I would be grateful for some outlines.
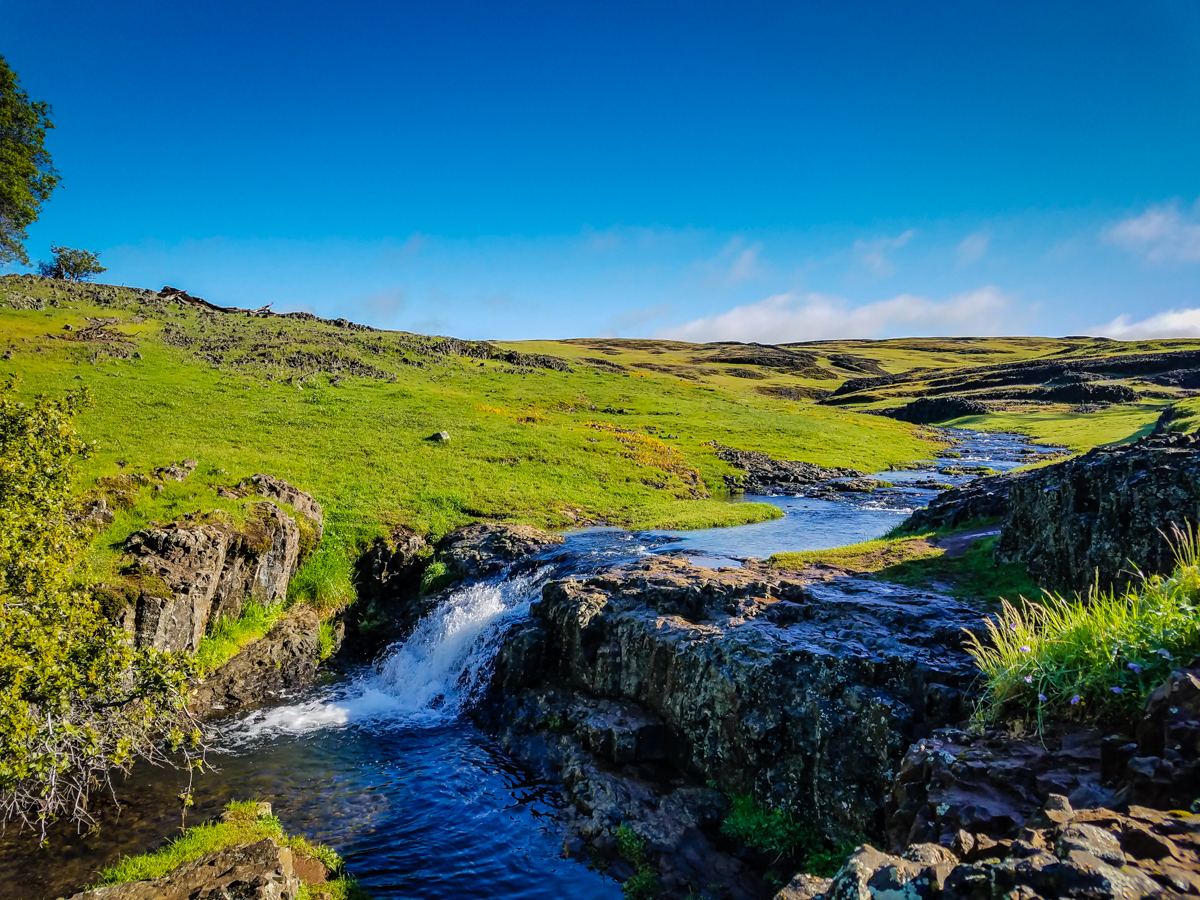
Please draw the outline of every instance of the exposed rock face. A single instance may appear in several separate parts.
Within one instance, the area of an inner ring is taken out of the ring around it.
[[[213,852],[178,867],[168,875],[158,879],[102,887],[76,894],[69,900],[296,900],[301,889],[301,879],[296,873],[291,850],[270,839]]]
[[[298,513],[314,526],[318,541],[323,535],[323,508],[311,495],[287,483],[268,474],[259,474],[252,476],[251,482],[262,496],[288,504]]]
[[[1068,796],[1075,808],[1094,806],[1110,801],[1114,792],[1101,784],[1101,735],[1092,729],[1076,728],[1060,733],[1016,739],[1001,731],[975,733],[943,728],[910,747],[899,768],[887,804],[887,845],[896,854],[910,844],[935,843],[950,846],[960,832],[974,834],[977,843],[1012,840],[1040,810],[1050,793]]]
[[[963,486],[944,491],[936,496],[926,507],[917,510],[903,523],[906,530],[921,531],[938,528],[957,527],[974,520],[1000,517],[1005,513],[1012,484],[1022,478],[1022,473],[986,476],[978,478]]]
[[[425,605],[419,602],[419,591],[422,574],[432,557],[432,551],[425,538],[405,528],[397,528],[386,538],[375,541],[357,561],[355,575],[358,598],[348,622],[352,637],[352,644],[361,654],[369,656],[386,644],[410,632],[425,610]]]
[[[220,518],[205,522],[194,516],[168,525],[137,532],[128,539],[125,548],[132,561],[130,568],[140,587],[135,600],[115,615],[134,635],[135,644],[164,650],[194,652],[211,621],[221,616],[238,617],[246,601],[271,602],[285,597],[288,583],[297,566],[301,532],[293,519],[272,502],[256,503],[245,526],[239,530]]]
[[[278,621],[264,637],[252,642],[199,685],[189,706],[196,714],[204,716],[262,704],[311,683],[316,675],[318,661],[320,620],[315,610],[305,605],[297,605]]]
[[[885,410],[883,414],[901,421],[917,424],[927,424],[946,421],[964,416],[985,414],[989,410],[984,403],[975,399],[952,396],[933,398],[921,398],[897,408]]]
[[[1020,839],[1004,843],[976,842],[973,835],[961,831],[950,847],[932,843],[911,844],[901,855],[887,855],[866,844],[849,857],[826,891],[806,896],[837,900],[883,897],[970,900],[998,897],[1032,900],[1067,897],[1094,900],[1131,900],[1200,895],[1200,816],[1183,813],[1164,813],[1134,805],[1125,814],[1102,808],[1076,811],[1062,795],[1053,795],[1034,826],[1023,830]]]
[[[477,523],[456,529],[447,534],[437,545],[437,552],[450,571],[459,577],[475,579],[498,573],[517,561],[563,543],[563,537],[526,525]]]
[[[711,779],[725,792],[751,792],[768,805],[787,808],[838,835],[883,829],[882,804],[898,763],[912,740],[931,729],[964,717],[963,690],[975,675],[962,646],[962,627],[978,624],[978,613],[947,598],[876,582],[848,579],[822,584],[803,584],[767,570],[705,570],[674,559],[656,558],[620,572],[582,580],[569,579],[548,584],[529,621],[509,636],[496,664],[496,716],[511,723],[520,719],[520,705],[555,687],[637,706],[624,712],[627,720],[646,724],[621,728],[622,736],[592,738],[586,725],[580,739],[617,759],[667,759],[698,778]]]
[[[716,456],[746,472],[745,477],[726,476],[726,481],[730,486],[753,494],[766,495],[795,491],[801,487],[816,485],[835,478],[855,478],[864,474],[851,468],[829,468],[801,461],[777,460],[762,452],[735,449],[716,445]]]
[[[1120,794],[1120,800],[1164,809],[1187,808],[1200,798],[1200,667],[1175,672],[1149,696],[1142,719],[1138,726],[1136,750],[1125,764],[1125,786]]]
[[[1102,586],[1127,582],[1131,576],[1130,563],[1147,573],[1166,574],[1174,568],[1173,551],[1163,536],[1173,524],[1195,526],[1200,519],[1200,437],[1181,434],[1148,437],[1127,448],[1098,448],[1085,455],[1032,472],[1010,483],[1006,514],[997,551],[998,559],[1022,562],[1035,580],[1050,587],[1084,592],[1098,576]]]

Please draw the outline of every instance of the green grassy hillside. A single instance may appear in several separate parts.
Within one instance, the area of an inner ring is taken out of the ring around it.
[[[435,536],[472,519],[519,520],[556,528],[602,523],[639,527],[694,527],[750,521],[775,514],[771,506],[729,503],[724,477],[735,470],[715,456],[713,444],[764,451],[775,456],[874,471],[929,456],[938,446],[934,432],[867,412],[908,401],[932,378],[1017,363],[1197,348],[1198,342],[1123,344],[1082,339],[1009,338],[825,342],[778,347],[605,339],[487,344],[376,330],[304,316],[224,312],[149,291],[10,276],[0,281],[0,373],[19,376],[23,394],[58,394],[85,384],[97,401],[79,424],[98,451],[84,468],[84,489],[97,478],[195,458],[201,465],[189,481],[142,494],[109,534],[114,541],[141,524],[202,506],[223,506],[215,488],[259,471],[268,471],[310,490],[326,507],[334,533],[360,536],[400,522]],[[1135,402],[1092,409],[1008,400],[960,424],[1019,430],[1078,449],[1132,438],[1149,430],[1164,406],[1191,392],[1142,386]],[[902,383],[842,398],[829,396],[849,379],[908,373]],[[450,433],[449,443],[426,440],[441,429]]]

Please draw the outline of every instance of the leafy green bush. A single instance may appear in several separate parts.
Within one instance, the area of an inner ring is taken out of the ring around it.
[[[761,853],[774,855],[776,862],[789,857],[805,872],[823,877],[829,877],[836,873],[844,860],[861,841],[847,841],[831,844],[825,840],[817,829],[808,824],[799,822],[785,810],[768,808],[757,802],[752,795],[730,795],[731,808],[721,828],[724,834]]]
[[[17,400],[14,380],[0,385],[0,821],[16,820],[42,829],[61,815],[79,822],[92,822],[87,803],[91,791],[109,786],[113,770],[127,771],[136,758],[175,763],[171,748],[182,750],[188,765],[201,763],[202,734],[186,709],[186,685],[192,666],[185,656],[132,647],[124,631],[106,619],[95,591],[75,581],[75,564],[86,556],[86,531],[69,504],[75,457],[89,455],[91,448],[78,439],[71,422],[76,412],[90,401],[85,392],[72,393],[55,401],[40,395],[28,404]]]
[[[420,589],[420,594],[431,594],[443,588],[452,581],[452,576],[445,562],[439,559],[431,562],[426,568],[421,578]]]
[[[1093,591],[1086,597],[1065,598],[1047,593],[1040,602],[1022,601],[1020,606],[1004,602],[1000,615],[986,620],[986,639],[972,633],[967,646],[986,679],[986,694],[977,714],[985,722],[1016,715],[1034,718],[1040,724],[1048,716],[1131,720],[1143,706],[1146,695],[1183,661],[1200,652],[1200,551],[1195,534],[1190,531],[1174,535],[1177,567],[1169,577],[1145,576],[1122,593]]]
[[[622,823],[618,828],[616,834],[617,847],[619,856],[635,867],[635,873],[622,884],[623,895],[631,900],[650,900],[658,895],[661,889],[656,872],[650,864],[645,851],[645,839],[638,835],[628,824]]]

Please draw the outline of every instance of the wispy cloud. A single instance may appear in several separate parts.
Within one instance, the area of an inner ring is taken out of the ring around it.
[[[610,331],[615,335],[621,335],[669,314],[673,308],[670,304],[660,304],[647,308],[630,310],[612,317],[608,323]]]
[[[736,307],[722,314],[696,319],[659,333],[660,337],[700,342],[726,340],[752,341],[771,343],[844,338],[874,338],[898,335],[998,334],[1010,328],[1011,298],[991,285],[941,301],[908,294],[855,307],[844,299],[833,295],[787,293],[774,295],[756,303]]]
[[[1131,340],[1200,337],[1200,308],[1186,308],[1159,313],[1143,319],[1135,321],[1125,314],[1119,316],[1107,324],[1093,328],[1089,333],[1116,339]]]
[[[734,237],[727,242],[716,255],[696,264],[697,269],[702,274],[703,280],[711,286],[732,286],[761,277],[765,273],[760,256],[763,248],[761,241],[749,244],[741,237]]]
[[[1154,262],[1200,262],[1200,200],[1186,213],[1180,210],[1178,202],[1152,207],[1139,215],[1125,219],[1105,230],[1102,236],[1109,242],[1141,254]]]
[[[964,268],[974,264],[983,258],[989,250],[990,242],[990,236],[985,232],[980,231],[972,234],[961,241],[957,246],[958,267]]]
[[[860,263],[875,276],[881,278],[888,277],[895,273],[895,268],[888,257],[887,253],[902,248],[916,235],[914,229],[909,229],[894,237],[868,240],[859,239],[854,242],[853,250]]]

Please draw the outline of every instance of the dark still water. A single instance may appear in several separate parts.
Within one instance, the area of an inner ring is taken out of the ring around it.
[[[507,627],[525,615],[547,579],[594,570],[652,553],[683,551],[701,563],[721,565],[785,550],[819,549],[880,537],[938,492],[920,482],[963,483],[970,475],[932,471],[940,467],[983,465],[1004,470],[1029,461],[1029,444],[1013,436],[963,433],[959,459],[932,461],[921,471],[884,473],[881,477],[897,485],[893,490],[826,501],[797,497],[747,498],[777,504],[786,515],[772,522],[695,532],[630,533],[611,528],[575,532],[533,572],[471,585],[453,593],[403,642],[388,649],[377,663],[285,703],[219,724],[213,761],[220,769],[197,778],[190,825],[217,813],[228,799],[269,799],[286,828],[337,848],[361,882],[376,899],[514,898],[518,900],[620,898],[620,886],[599,873],[560,857],[563,836],[553,815],[561,795],[504,754],[461,715],[486,683],[497,647]],[[178,773],[146,767],[121,786],[121,816],[105,815],[100,835],[80,836],[70,829],[55,829],[48,849],[13,831],[0,841],[0,899],[53,898],[89,882],[121,856],[153,848],[180,826],[178,795],[186,779]]]

